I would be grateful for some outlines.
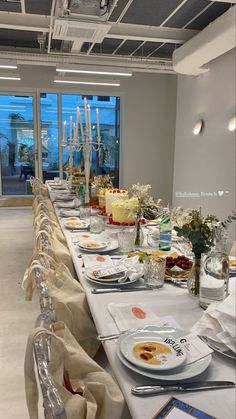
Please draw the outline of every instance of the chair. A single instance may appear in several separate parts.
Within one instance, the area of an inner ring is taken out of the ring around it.
[[[39,383],[42,391],[44,412],[45,419],[67,419],[64,406],[59,395],[53,379],[48,369],[48,365],[50,358],[50,346],[51,336],[48,335],[47,331],[40,331],[34,338],[33,343],[35,362],[37,367]],[[55,311],[53,310],[52,303],[47,284],[44,280],[43,273],[39,266],[35,266],[33,269],[35,277],[36,285],[39,291],[41,313],[36,321],[36,327],[43,328],[50,330],[55,322]]]

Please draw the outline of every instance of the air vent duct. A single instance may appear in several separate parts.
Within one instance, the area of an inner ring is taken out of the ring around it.
[[[53,33],[53,39],[72,41],[90,42],[101,43],[111,27],[111,25],[102,23],[97,23],[79,20],[74,20],[62,18],[57,20],[56,18]]]

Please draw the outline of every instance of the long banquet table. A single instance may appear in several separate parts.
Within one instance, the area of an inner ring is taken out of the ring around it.
[[[75,234],[64,228],[63,221],[59,216],[59,212],[56,206],[54,206],[58,219],[67,241],[78,277],[84,288],[98,334],[105,335],[118,332],[117,326],[111,316],[107,309],[107,305],[111,302],[118,303],[143,303],[149,307],[152,311],[160,317],[171,316],[183,330],[189,331],[192,326],[202,315],[203,311],[199,306],[198,299],[189,295],[185,289],[166,283],[163,288],[152,291],[147,290],[136,292],[100,294],[98,295],[91,293],[93,285],[87,281],[83,274],[82,259],[78,258],[79,252],[72,240]],[[156,384],[152,380],[131,371],[122,365],[116,354],[116,350],[117,340],[113,340],[102,343],[111,367],[123,393],[133,419],[151,419],[168,400],[172,396],[177,398],[191,405],[204,411],[213,417],[220,419],[231,419],[235,418],[235,401],[236,396],[234,388],[181,393],[175,392],[152,396],[138,397],[131,394],[131,387],[138,385],[149,384]],[[224,356],[218,353],[214,352],[211,364],[204,373],[188,381],[223,380],[236,381],[235,366],[235,361]],[[56,195],[54,192],[50,192],[51,197]],[[232,286],[235,279],[231,278]]]

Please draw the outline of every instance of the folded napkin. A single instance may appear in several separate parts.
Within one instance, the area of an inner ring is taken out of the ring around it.
[[[137,255],[129,258],[127,257],[122,258],[116,262],[114,261],[115,264],[119,264],[121,263],[125,266],[127,270],[126,272],[126,276],[132,281],[140,279],[143,275],[143,264],[139,263],[139,256]]]
[[[69,208],[74,209],[75,207],[75,201],[73,200],[74,201],[64,202],[57,203],[57,207],[60,208]]]
[[[83,258],[83,263],[85,268],[88,268],[92,266],[98,265],[102,264],[101,265],[105,264],[106,266],[111,264],[112,266],[113,262],[110,256],[109,255],[105,255],[93,254],[91,255],[83,255],[82,260]]]
[[[163,324],[163,323],[156,314],[142,303],[132,303],[134,304],[126,303],[121,303],[117,304],[113,303],[108,304],[108,309],[115,322],[117,326],[120,331],[125,331],[131,328],[143,327],[143,326],[156,324],[154,325],[158,326]]]
[[[229,349],[236,353],[236,316],[235,297],[235,293],[233,292],[221,303],[215,303],[211,304],[203,315],[201,319],[192,327],[191,331],[199,335],[205,336],[217,342],[217,346],[223,350],[221,351],[226,351]]]

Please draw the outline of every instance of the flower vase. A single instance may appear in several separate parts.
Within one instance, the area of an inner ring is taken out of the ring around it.
[[[196,257],[195,255],[193,262],[192,268],[189,276],[187,280],[187,287],[190,294],[194,296],[198,296],[199,295],[200,285],[200,267],[201,257]]]
[[[142,230],[141,219],[142,218],[138,218],[136,219],[135,236],[135,246],[141,247],[143,245],[144,239],[144,234]]]

